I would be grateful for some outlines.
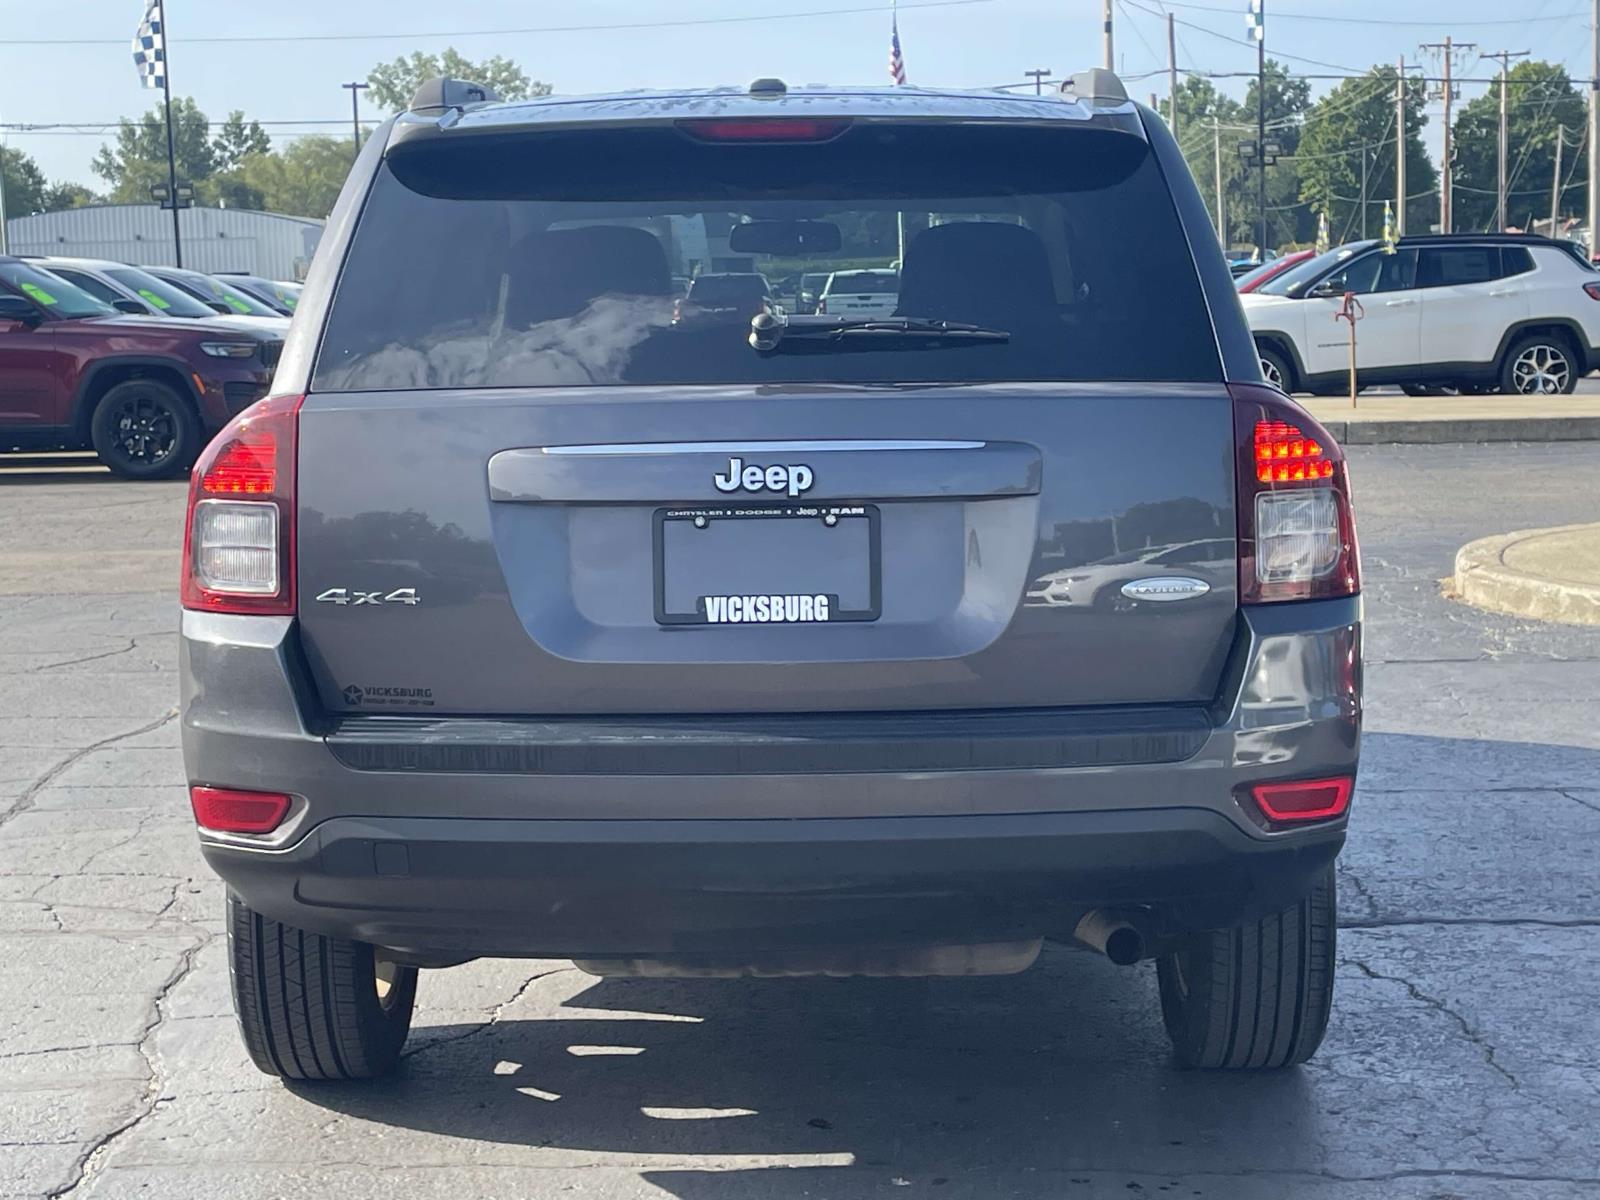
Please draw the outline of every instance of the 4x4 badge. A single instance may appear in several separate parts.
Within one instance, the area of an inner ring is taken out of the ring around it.
[[[340,587],[328,589],[315,597],[315,601],[331,603],[342,606],[355,606],[392,604],[417,605],[420,601],[415,588],[408,587],[396,589],[390,592],[352,590]]]

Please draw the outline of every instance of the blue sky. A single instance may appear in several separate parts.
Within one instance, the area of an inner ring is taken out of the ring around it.
[[[469,57],[506,53],[562,93],[735,82],[772,74],[797,82],[885,82],[889,27],[888,0],[569,0],[482,0],[453,7],[413,0],[169,0],[175,94],[190,94],[213,119],[236,107],[272,125],[275,135],[348,127],[348,95],[338,85],[401,53],[454,46]],[[1451,35],[1489,49],[1529,50],[1583,75],[1590,44],[1585,0],[1268,0],[1268,48],[1295,69],[1317,74],[1406,58],[1430,64],[1417,45]],[[140,91],[128,49],[144,0],[0,0],[0,125],[105,122],[146,109],[156,93]],[[1042,66],[1062,75],[1100,61],[1100,0],[982,0],[925,6],[929,0],[901,0],[900,26],[910,83],[987,87],[1019,80],[1024,70]],[[1177,15],[1180,67],[1213,72],[1252,71],[1255,51],[1243,43],[1245,0],[1116,0],[1117,57],[1135,95],[1166,91],[1164,7]],[[105,134],[4,131],[6,142],[36,156],[48,175],[95,184],[88,165]],[[773,16],[835,9],[826,16],[628,29],[474,33],[543,27]],[[273,35],[334,37],[339,40],[200,42],[192,39]],[[1488,79],[1491,65],[1467,61],[1467,76]],[[1218,85],[1240,94],[1246,81],[1224,78]],[[1488,84],[1468,82],[1463,98],[1480,94]],[[1438,119],[1426,131],[1436,149]],[[36,44],[53,39],[90,44]],[[1317,81],[1318,94],[1335,81]]]

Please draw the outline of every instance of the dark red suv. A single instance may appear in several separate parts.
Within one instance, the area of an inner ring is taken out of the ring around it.
[[[212,433],[267,392],[283,342],[231,324],[198,320],[175,321],[123,314],[69,283],[16,258],[0,257],[0,449],[93,449],[114,472],[132,478],[165,478],[185,473]]]

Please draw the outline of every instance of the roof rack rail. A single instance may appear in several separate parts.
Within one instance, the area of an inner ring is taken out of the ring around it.
[[[1075,73],[1061,84],[1060,90],[1063,96],[1091,104],[1117,105],[1129,102],[1129,97],[1121,80],[1113,71],[1103,68],[1091,68]]]
[[[1472,242],[1500,244],[1550,243],[1553,239],[1547,235],[1529,232],[1495,231],[1481,232],[1455,231],[1450,233],[1434,232],[1419,234],[1406,234],[1397,239],[1397,244],[1422,244],[1431,243]]]
[[[474,105],[499,102],[502,98],[488,86],[476,82],[440,77],[434,77],[421,84],[413,95],[409,108],[415,112],[446,111],[452,109],[463,109]]]

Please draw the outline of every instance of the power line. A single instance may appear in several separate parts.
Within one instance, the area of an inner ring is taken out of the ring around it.
[[[496,29],[428,31],[396,33],[324,34],[258,34],[190,37],[184,39],[185,44],[211,44],[425,40],[475,37],[622,31],[796,20],[869,13],[883,15],[883,4],[839,8],[733,16]],[[22,39],[7,37],[7,46],[50,46],[127,45],[126,38]],[[996,0],[907,0],[904,9],[926,9],[994,3]]]
[[[1283,11],[1275,8],[1272,15],[1274,20],[1281,20],[1403,27],[1507,26],[1512,25],[1525,25],[1536,21],[1551,22],[1566,21],[1584,14],[1577,12],[1544,16],[1478,20],[1459,19],[1443,20],[1416,20],[1337,16]],[[1173,0],[1164,0],[1170,7],[1188,10],[1232,14],[1239,10],[1235,7],[1224,7]]]

